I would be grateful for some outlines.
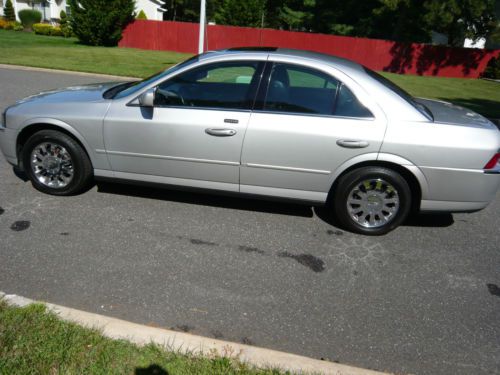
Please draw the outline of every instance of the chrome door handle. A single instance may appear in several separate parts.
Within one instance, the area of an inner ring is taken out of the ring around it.
[[[347,148],[364,148],[369,146],[369,142],[365,141],[357,140],[337,140],[336,144],[339,146]]]
[[[204,131],[208,134],[213,136],[224,137],[234,136],[237,133],[236,130],[232,129],[214,128],[208,128]]]

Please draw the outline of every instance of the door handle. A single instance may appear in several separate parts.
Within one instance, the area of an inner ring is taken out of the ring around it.
[[[339,146],[347,148],[364,148],[369,146],[369,142],[360,140],[337,140],[336,144]]]
[[[208,134],[212,136],[225,137],[233,136],[237,133],[236,130],[232,129],[214,128],[208,128],[204,131]]]

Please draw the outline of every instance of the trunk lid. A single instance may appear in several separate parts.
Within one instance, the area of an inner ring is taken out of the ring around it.
[[[432,113],[435,123],[440,123],[483,128],[497,128],[491,121],[479,114],[469,109],[443,101],[419,98],[415,101],[427,107]]]

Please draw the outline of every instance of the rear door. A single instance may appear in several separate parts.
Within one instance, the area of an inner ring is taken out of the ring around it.
[[[367,106],[359,100],[351,83],[350,87],[327,71],[287,61],[275,61],[267,66],[268,84],[259,93],[260,100],[251,117],[243,145],[240,179],[240,191],[246,193],[280,196],[324,202],[332,183],[332,176],[336,169],[348,160],[362,154],[377,153],[381,146],[386,126],[385,117],[379,109]]]

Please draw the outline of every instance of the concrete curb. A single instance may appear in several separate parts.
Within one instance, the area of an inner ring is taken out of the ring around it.
[[[103,74],[95,73],[91,73],[75,71],[64,70],[44,68],[24,66],[5,64],[0,64],[0,68],[4,69],[21,70],[28,71],[45,72],[50,73],[63,74],[83,76],[95,77],[116,79],[122,81],[137,80],[141,78],[136,77],[119,76]]]
[[[297,373],[315,373],[337,375],[378,375],[387,373],[353,367],[268,349],[208,338],[180,332],[146,326],[117,319],[48,303],[43,303],[51,311],[57,314],[61,319],[79,324],[83,326],[100,329],[106,337],[117,339],[124,339],[139,345],[154,343],[165,346],[170,350],[196,354],[211,354],[215,353],[236,358],[241,361],[259,367],[273,367]],[[22,307],[37,302],[30,299],[15,295],[10,295],[0,292],[0,298],[9,304]]]

